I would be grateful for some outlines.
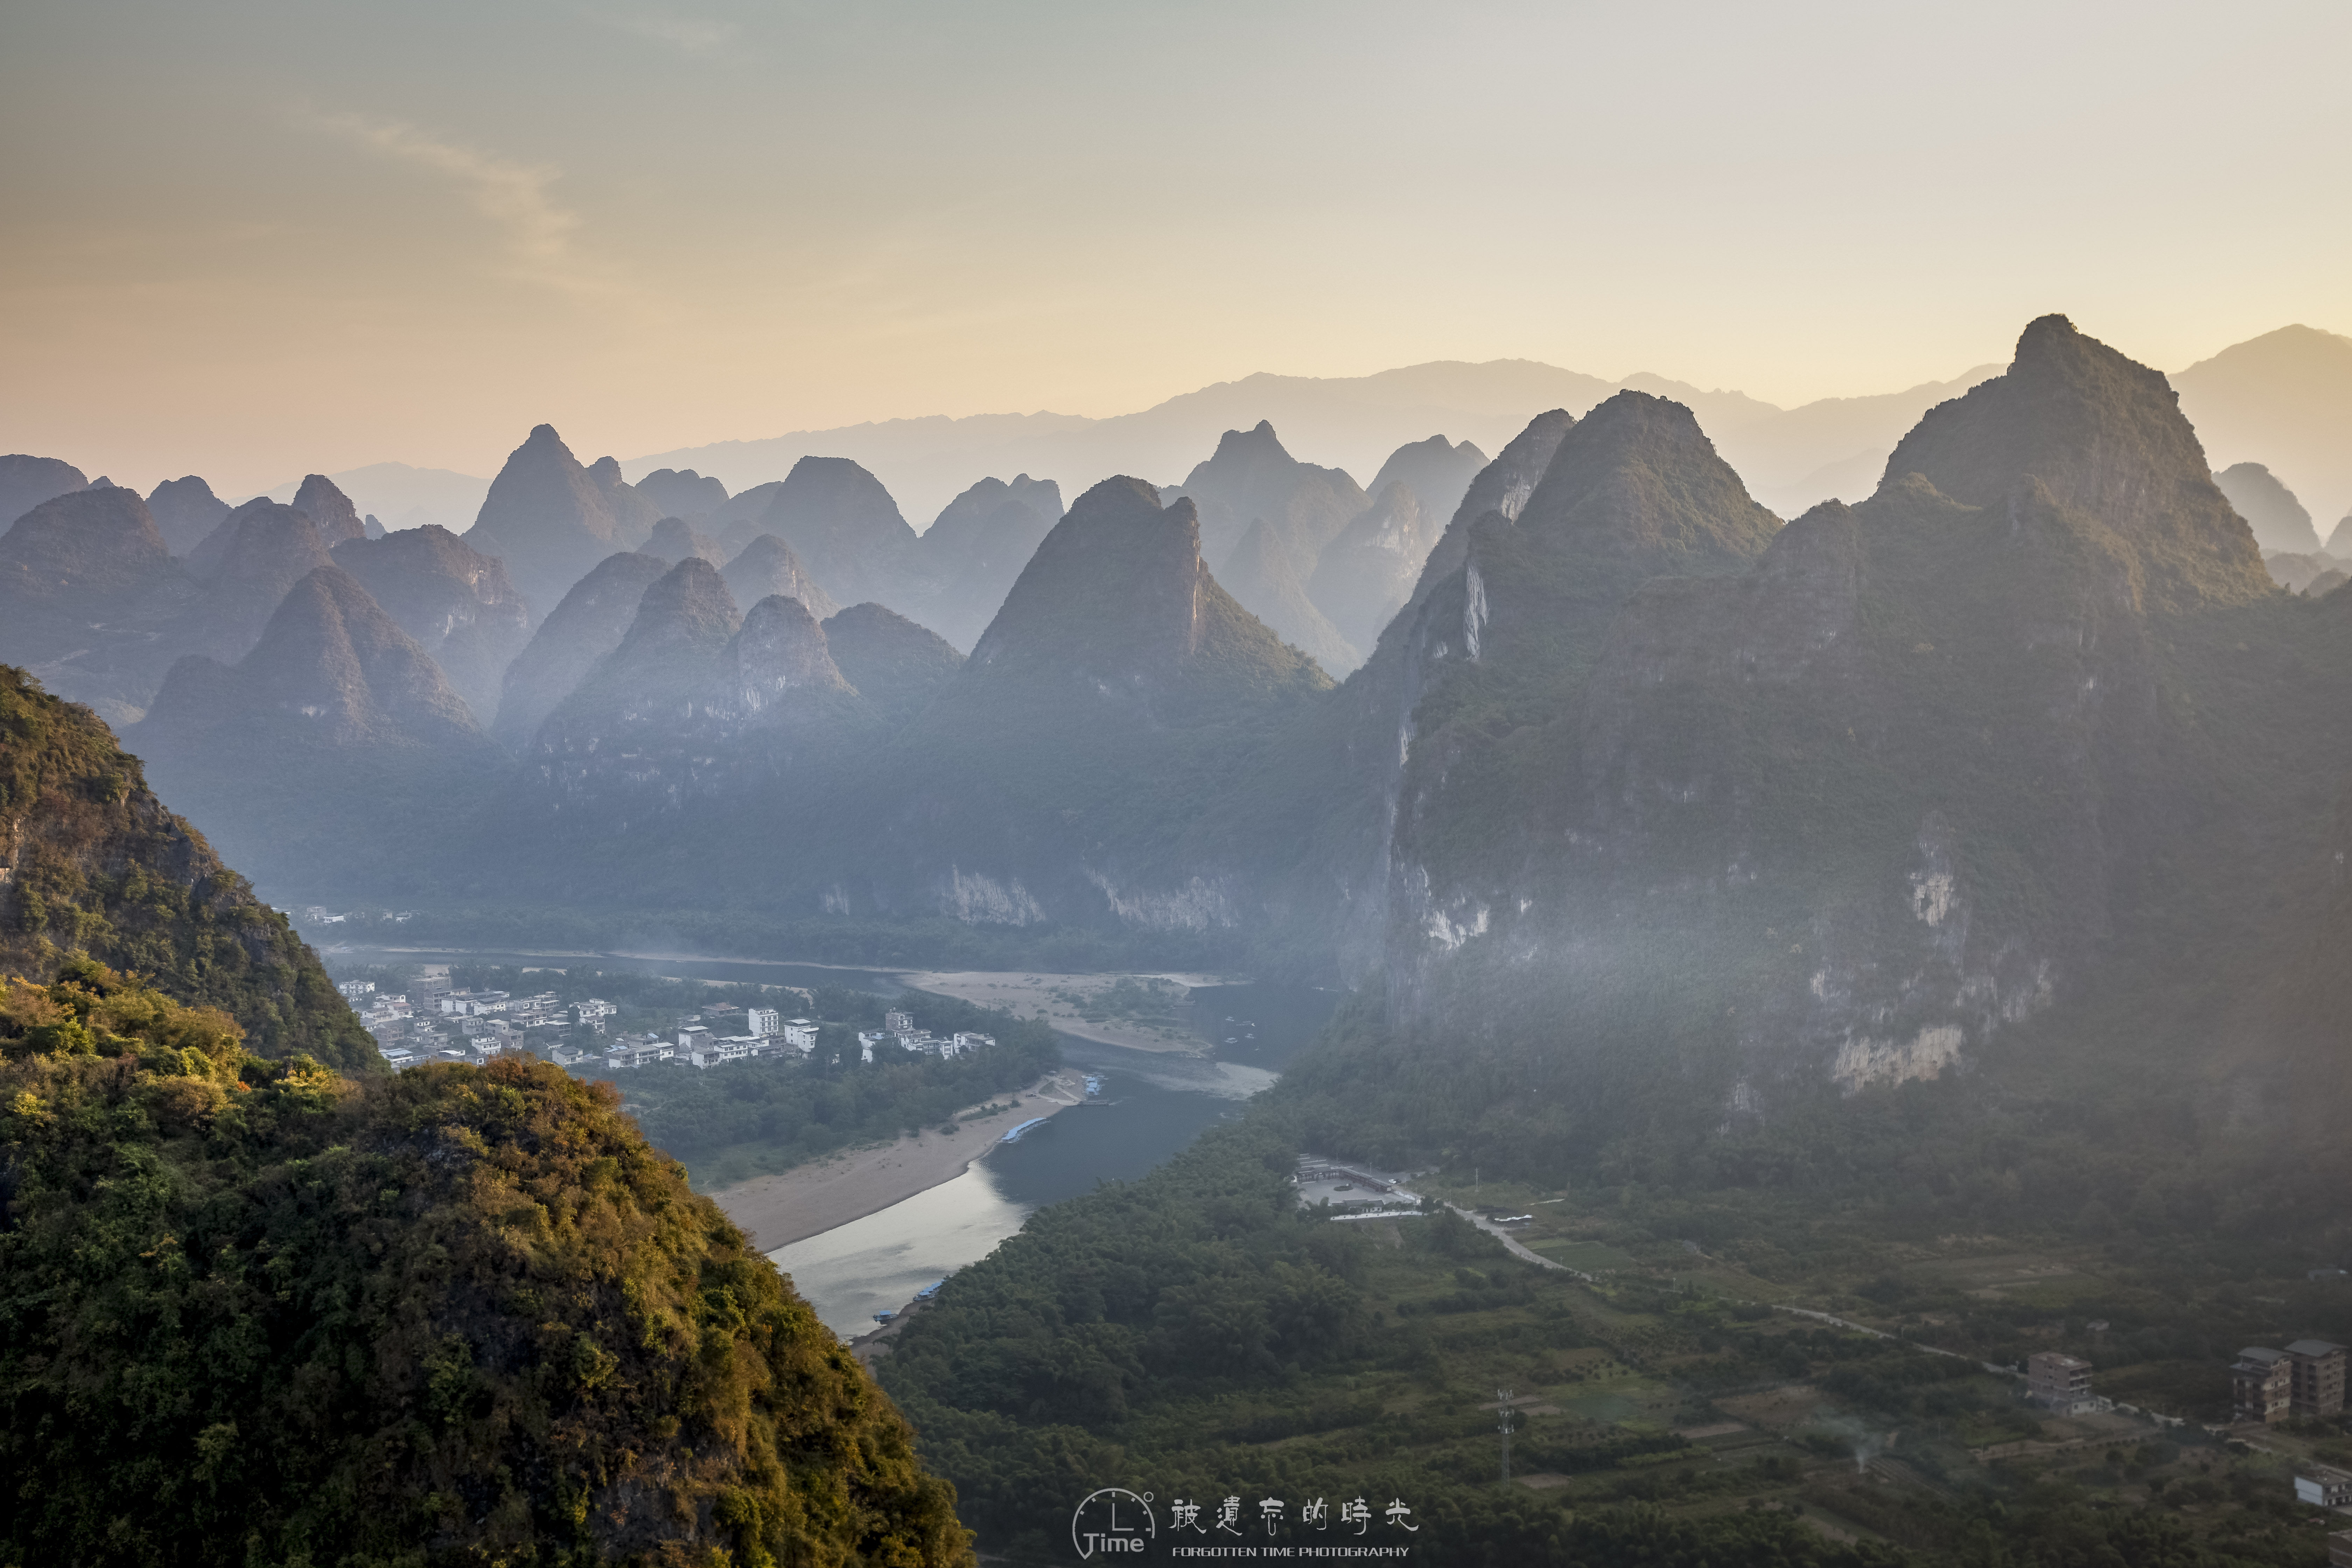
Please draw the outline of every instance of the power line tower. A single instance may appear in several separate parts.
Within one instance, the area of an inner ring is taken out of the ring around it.
[[[1508,1387],[1497,1388],[1498,1430],[1501,1436],[1501,1479],[1507,1485],[1510,1479],[1510,1438],[1514,1429],[1514,1420],[1516,1413],[1514,1408],[1515,1390]]]

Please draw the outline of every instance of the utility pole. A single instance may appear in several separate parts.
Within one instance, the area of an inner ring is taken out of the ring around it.
[[[1507,1485],[1510,1478],[1510,1437],[1514,1428],[1514,1407],[1515,1389],[1506,1387],[1497,1389],[1498,1429],[1501,1436],[1501,1478]]]

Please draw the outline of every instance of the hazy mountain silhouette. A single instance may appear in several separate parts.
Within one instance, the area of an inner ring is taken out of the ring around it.
[[[811,457],[801,459],[773,495],[759,528],[780,538],[830,596],[840,603],[905,601],[916,538],[887,490],[866,469],[845,458]]]
[[[0,456],[0,530],[4,530],[37,505],[58,496],[85,489],[89,481],[79,469],[59,459],[20,454]]]
[[[845,679],[861,693],[886,721],[896,724],[913,717],[933,700],[964,662],[962,655],[938,635],[880,605],[866,603],[838,611],[823,622],[830,656]]]
[[[441,525],[430,524],[373,539],[348,540],[333,547],[331,554],[438,666],[478,721],[496,713],[505,670],[530,637],[530,615],[499,561],[478,553]]]
[[[1388,484],[1402,481],[1411,488],[1422,511],[1438,520],[1436,528],[1456,510],[1475,476],[1487,464],[1488,458],[1468,440],[1452,444],[1443,434],[1399,447],[1381,465],[1366,489],[1368,495],[1376,498]]]
[[[1369,508],[1323,548],[1304,593],[1353,649],[1370,649],[1395,613],[1403,606],[1443,530],[1442,515],[1424,505],[1415,486],[1395,478],[1376,488]],[[1447,510],[1458,505],[1468,484],[1467,478],[1450,498]],[[1353,661],[1329,669],[1344,675]]]
[[[217,497],[204,479],[192,475],[160,483],[148,497],[148,508],[163,538],[173,555],[185,556],[215,529],[230,511],[230,505]]]
[[[991,477],[973,484],[947,505],[919,540],[916,555],[925,594],[919,609],[923,620],[958,647],[969,648],[993,617],[1021,570],[1063,513],[1059,487],[1051,480],[1034,480],[1024,472],[1009,483]]]
[[[583,468],[550,426],[540,425],[511,455],[492,484],[465,542],[481,553],[499,557],[535,616],[544,616],[585,574],[615,550],[634,550],[646,542],[661,512],[620,480],[617,466],[608,458]]]
[[[656,523],[641,551],[675,564],[691,554],[718,566],[724,558],[719,544],[680,517],[667,516]]]
[[[347,540],[365,538],[365,529],[352,500],[324,475],[313,474],[305,477],[290,504],[310,516],[328,549]]]
[[[735,557],[725,564],[721,575],[737,604],[752,605],[772,595],[794,599],[820,620],[832,616],[840,608],[809,576],[788,545],[772,534],[761,534],[749,542]]]
[[[728,489],[716,479],[700,475],[690,469],[662,468],[646,475],[632,487],[666,516],[695,521],[716,513],[729,500]]]
[[[2295,324],[2235,345],[2170,376],[2179,405],[2217,468],[2249,460],[2263,463],[2280,481],[2324,517],[2352,510],[2352,446],[2344,434],[2352,428],[2352,338]]]
[[[529,745],[548,716],[626,636],[646,590],[665,574],[668,564],[651,555],[624,552],[606,558],[576,584],[538,626],[529,642],[506,668],[492,732],[506,747],[519,752]]]
[[[2214,481],[2237,512],[2250,523],[2258,545],[2264,551],[2305,554],[2317,552],[2322,546],[2310,515],[2294,495],[2260,463],[2243,462],[2214,474]]]
[[[234,665],[194,655],[174,664],[147,716],[125,738],[146,759],[159,792],[178,805],[212,841],[276,887],[307,892],[364,881],[383,889],[404,889],[428,871],[422,847],[446,837],[451,802],[480,798],[502,758],[435,663],[349,573],[331,563],[310,571],[287,592],[250,651]]]

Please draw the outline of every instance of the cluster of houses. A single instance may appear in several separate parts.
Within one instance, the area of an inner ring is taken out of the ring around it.
[[[2242,1422],[2272,1423],[2293,1417],[2327,1417],[2344,1413],[2347,1353],[2345,1346],[2312,1338],[2290,1343],[2284,1351],[2261,1347],[2245,1348],[2231,1367],[2233,1419]]]
[[[568,1068],[634,1068],[667,1062],[703,1069],[729,1062],[776,1056],[808,1058],[818,1047],[820,1026],[806,1017],[784,1017],[779,1009],[717,1004],[679,1018],[670,1035],[622,1034],[598,1047],[582,1043],[582,1030],[602,1037],[617,1008],[601,998],[565,1003],[551,992],[520,997],[503,991],[452,989],[446,965],[427,965],[407,994],[383,994],[373,982],[348,982],[338,987],[355,1007],[387,1063],[396,1070],[431,1061],[483,1062],[505,1051],[524,1050]],[[940,1037],[916,1027],[910,1014],[887,1013],[884,1031],[857,1035],[862,1060],[872,1063],[878,1047],[944,1058],[995,1045],[992,1036],[965,1032]]]

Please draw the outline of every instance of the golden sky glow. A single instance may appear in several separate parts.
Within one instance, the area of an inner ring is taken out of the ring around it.
[[[236,496],[298,474],[394,459],[487,475],[534,422],[551,420],[585,457],[897,416],[1043,409],[1103,416],[1257,370],[1348,375],[1432,359],[1529,358],[1613,377],[1642,369],[1780,402],[1895,389],[2003,358],[2024,321],[2048,310],[2168,370],[2293,321],[2352,333],[2352,144],[2341,93],[2352,8],[2336,5],[1834,5],[940,4],[117,4],[25,0],[0,16],[0,448],[58,456],[140,487],[194,470]]]

